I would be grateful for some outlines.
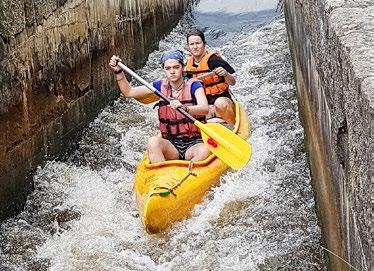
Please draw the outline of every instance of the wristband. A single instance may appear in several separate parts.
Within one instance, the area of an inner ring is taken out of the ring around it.
[[[117,71],[114,71],[114,74],[119,74],[123,72],[123,70],[121,69]]]

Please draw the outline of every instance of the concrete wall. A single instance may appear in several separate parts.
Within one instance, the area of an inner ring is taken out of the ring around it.
[[[149,52],[154,49],[162,34],[172,29],[187,7],[188,0],[56,0],[0,0],[0,220],[21,208],[27,194],[32,188],[32,172],[46,160],[68,152],[73,146],[80,131],[111,101],[119,95],[118,91],[114,86],[113,76],[107,65],[110,56],[115,53],[125,57],[126,64],[134,68],[144,62]]]
[[[290,47],[293,60],[295,77],[298,93],[300,112],[305,130],[310,161],[311,171],[319,216],[324,235],[324,245],[330,250],[339,255],[359,270],[374,270],[373,257],[374,248],[373,237],[373,174],[374,74],[374,2],[370,0],[355,1],[351,0],[285,0],[285,10]],[[332,270],[349,270],[348,265],[328,252],[330,266]]]

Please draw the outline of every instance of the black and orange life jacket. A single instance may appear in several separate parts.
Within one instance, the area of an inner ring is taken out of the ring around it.
[[[206,51],[206,53],[200,61],[198,66],[194,66],[193,57],[190,57],[187,62],[185,70],[187,74],[192,75],[192,79],[197,77],[205,74],[211,72],[209,68],[208,63],[209,58],[213,55],[220,57],[217,53]],[[224,77],[216,75],[207,77],[201,80],[204,84],[205,92],[208,96],[210,94],[214,95],[222,93],[229,89],[229,85],[225,81]]]

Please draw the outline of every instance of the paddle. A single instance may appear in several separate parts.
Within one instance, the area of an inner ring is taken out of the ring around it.
[[[235,133],[218,123],[208,123],[204,124],[200,122],[180,107],[176,109],[183,115],[194,123],[200,130],[203,141],[209,150],[230,167],[234,169],[241,169],[247,164],[251,156],[251,148],[249,144]],[[170,99],[156,89],[150,84],[121,62],[118,62],[118,66],[148,88],[162,99],[170,103]]]

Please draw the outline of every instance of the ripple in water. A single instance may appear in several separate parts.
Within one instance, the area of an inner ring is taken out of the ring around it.
[[[207,26],[211,33],[222,31],[223,35],[210,35],[210,42],[237,70],[237,85],[232,89],[237,98],[245,107],[252,121],[252,135],[250,139],[253,149],[253,156],[248,166],[238,172],[230,172],[223,177],[220,186],[212,189],[201,204],[197,205],[189,219],[177,223],[167,232],[157,235],[148,235],[144,232],[138,215],[132,190],[135,168],[144,151],[146,139],[157,132],[157,116],[151,106],[144,106],[122,98],[104,110],[86,131],[79,148],[67,162],[51,161],[43,168],[39,168],[34,178],[36,190],[29,196],[24,212],[3,223],[0,230],[0,270],[323,270],[323,259],[319,245],[321,236],[316,217],[308,167],[303,144],[303,132],[298,117],[297,106],[283,18],[269,12],[266,20],[250,31],[229,31]],[[205,20],[202,14],[197,21],[195,13],[186,15],[174,30],[160,42],[160,50],[152,53],[146,66],[137,72],[148,81],[159,79],[161,72],[158,61],[161,51],[172,48],[184,49],[186,29]]]

